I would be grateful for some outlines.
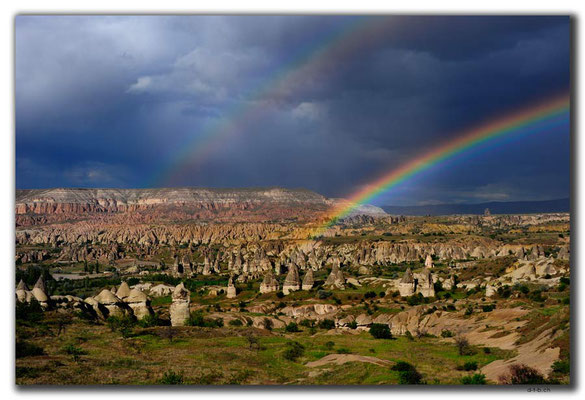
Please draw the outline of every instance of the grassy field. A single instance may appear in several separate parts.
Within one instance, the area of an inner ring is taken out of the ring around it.
[[[42,354],[21,356],[16,359],[16,384],[146,384],[169,383],[198,384],[369,384],[398,384],[398,372],[392,371],[391,366],[398,361],[407,361],[416,367],[427,384],[459,384],[461,377],[474,373],[457,370],[457,366],[474,360],[480,367],[494,360],[511,357],[512,353],[494,349],[488,354],[477,348],[474,355],[460,356],[454,344],[437,338],[429,337],[418,338],[374,339],[368,332],[338,333],[320,330],[312,336],[307,330],[296,333],[274,332],[248,327],[236,327],[208,328],[192,327],[172,328],[168,327],[136,328],[125,338],[118,332],[112,332],[107,326],[75,319],[58,334],[55,322],[50,318],[42,324],[48,329],[19,326],[19,337],[27,337],[26,342],[42,348]],[[306,366],[307,362],[315,361],[334,353],[363,355],[389,361],[385,366],[361,362],[352,362],[341,365],[329,364],[313,368]],[[294,361],[285,357],[291,342],[298,342],[304,349]]]

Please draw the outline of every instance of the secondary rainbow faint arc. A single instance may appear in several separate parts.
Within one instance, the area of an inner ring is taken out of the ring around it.
[[[314,237],[322,234],[338,220],[348,215],[357,207],[370,201],[376,197],[419,173],[432,167],[458,154],[482,144],[490,140],[507,135],[543,121],[549,120],[569,111],[570,105],[570,99],[567,94],[559,97],[493,121],[459,135],[454,139],[383,175],[375,181],[369,184],[364,188],[354,193],[348,198],[349,204],[345,203],[335,208],[327,214],[327,222],[316,230]]]
[[[264,98],[278,99],[279,91],[286,90],[288,86],[295,84],[295,78],[301,78],[313,68],[318,68],[324,64],[334,62],[340,62],[342,57],[349,55],[356,49],[364,45],[371,45],[371,39],[377,36],[378,31],[384,29],[390,22],[389,18],[383,17],[362,16],[351,20],[341,28],[329,34],[325,39],[314,43],[291,61],[282,66],[249,95],[244,101],[237,101],[234,106],[227,111],[220,121],[205,129],[199,134],[194,136],[184,144],[178,154],[174,155],[171,163],[154,175],[146,186],[154,187],[164,185],[171,178],[181,173],[191,163],[200,163],[210,154],[232,137],[247,124],[255,120],[262,113],[262,107],[256,103]]]

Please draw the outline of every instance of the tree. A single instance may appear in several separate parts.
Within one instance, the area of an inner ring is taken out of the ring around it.
[[[379,339],[392,339],[392,335],[389,326],[386,324],[373,323],[370,328],[370,333],[374,338]]]
[[[422,381],[422,376],[416,369],[413,365],[407,362],[403,361],[398,361],[395,365],[391,367],[391,370],[399,372],[399,384],[424,384],[424,381]]]
[[[522,364],[514,364],[509,367],[508,374],[501,375],[499,378],[500,383],[505,384],[543,384],[547,383],[546,379],[544,378],[542,374],[535,369],[526,365]]]
[[[465,376],[461,378],[461,383],[465,385],[485,385],[486,383],[486,378],[484,374],[482,374],[476,373],[476,374],[469,376]]]

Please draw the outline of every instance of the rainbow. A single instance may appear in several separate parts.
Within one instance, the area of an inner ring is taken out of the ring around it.
[[[495,139],[528,129],[538,131],[537,124],[553,120],[568,113],[570,106],[570,99],[568,95],[564,95],[485,124],[459,135],[454,139],[385,174],[348,197],[348,201],[341,204],[326,214],[326,223],[319,227],[313,236],[320,236],[340,219],[350,214],[356,207],[370,202],[377,197],[423,171],[427,170],[461,153]]]
[[[158,170],[145,186],[150,187],[158,187],[168,185],[172,178],[179,178],[184,174],[190,173],[210,155],[220,150],[222,146],[261,116],[266,108],[265,102],[276,103],[287,98],[287,94],[294,90],[300,81],[315,76],[321,76],[337,66],[346,58],[365,46],[370,46],[382,37],[381,33],[390,26],[390,17],[361,16],[349,18],[342,26],[319,41],[299,50],[292,60],[279,68],[257,88],[253,88],[245,98],[235,101],[219,119],[214,121],[197,133],[191,135],[178,151],[173,152],[172,158],[162,169]]]

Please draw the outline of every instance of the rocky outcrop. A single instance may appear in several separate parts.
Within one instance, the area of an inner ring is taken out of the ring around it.
[[[325,283],[324,286],[331,288],[337,289],[341,289],[341,290],[345,289],[345,278],[342,271],[341,272],[339,261],[334,262],[332,270]]]
[[[172,296],[172,303],[170,307],[170,317],[172,326],[184,326],[186,322],[190,315],[190,291],[185,288],[183,283],[180,283],[175,289]]]
[[[150,305],[150,299],[142,292],[136,289],[131,289],[128,294],[124,299],[126,303],[132,310],[134,315],[137,319],[141,319],[148,316],[153,315],[154,313]]]
[[[265,274],[264,279],[260,286],[260,293],[264,293],[277,292],[279,289],[279,284],[272,272],[272,270],[267,270],[269,271]]]
[[[94,298],[95,301],[105,308],[104,316],[107,318],[111,316],[116,317],[121,317],[127,314],[127,308],[123,301],[110,291],[111,290],[104,289],[96,296]]]
[[[228,285],[226,291],[226,297],[229,299],[234,298],[238,295],[237,294],[236,288],[233,282],[233,276],[230,276],[228,283]]]
[[[293,291],[301,290],[301,285],[299,273],[297,268],[295,264],[292,264],[289,269],[288,273],[285,279],[283,286],[283,293],[286,295]]]
[[[303,279],[302,284],[302,290],[306,290],[307,291],[312,289],[314,285],[314,278],[313,269],[308,269]]]
[[[414,277],[410,268],[408,268],[400,281],[398,285],[398,289],[402,297],[406,297],[410,296],[414,294],[416,289]]]

